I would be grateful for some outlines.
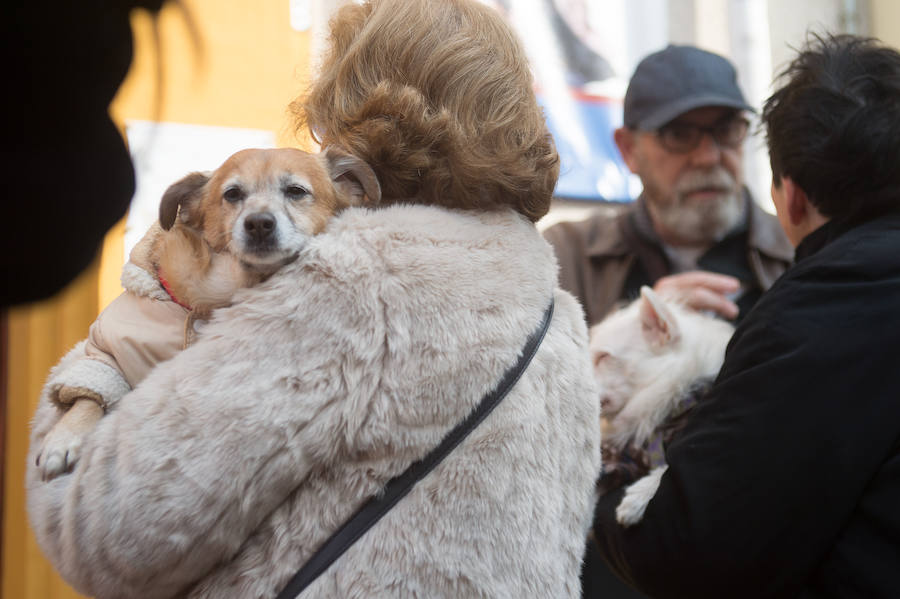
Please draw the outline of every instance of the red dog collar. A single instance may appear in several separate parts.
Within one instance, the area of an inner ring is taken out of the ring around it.
[[[190,311],[191,307],[179,301],[173,293],[168,282],[166,280],[161,271],[158,268],[157,272],[157,276],[160,283],[171,299],[173,301],[180,306]]]

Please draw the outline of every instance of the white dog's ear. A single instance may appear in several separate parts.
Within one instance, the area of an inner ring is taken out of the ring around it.
[[[192,208],[199,202],[202,197],[203,189],[210,177],[207,173],[194,172],[189,174],[167,188],[160,203],[159,210],[159,220],[161,227],[165,230],[171,229],[175,222],[176,218],[180,218],[181,222],[186,223],[191,221]]]
[[[373,169],[364,161],[335,146],[327,146],[323,152],[323,157],[331,179],[338,193],[348,199],[351,205],[362,205],[367,197],[369,204],[376,204],[380,202],[381,196],[381,188]]]
[[[639,311],[642,328],[642,333],[646,341],[651,347],[660,348],[677,341],[681,335],[674,315],[654,291],[649,286],[642,286]]]

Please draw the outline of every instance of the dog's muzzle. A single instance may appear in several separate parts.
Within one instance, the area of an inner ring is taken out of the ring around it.
[[[299,242],[291,236],[286,239],[279,231],[281,227],[275,215],[268,211],[259,211],[246,216],[242,224],[243,234],[240,243],[241,264],[246,270],[258,273],[264,276],[271,274],[283,266],[296,260],[305,241]]]

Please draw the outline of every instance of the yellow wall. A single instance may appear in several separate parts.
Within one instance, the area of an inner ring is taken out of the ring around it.
[[[276,132],[280,145],[294,145],[286,116],[286,105],[300,92],[307,76],[309,35],[292,30],[289,24],[289,0],[186,0],[186,4],[199,35],[200,49],[196,52],[187,26],[177,7],[169,4],[160,15],[161,42],[158,55],[154,45],[151,20],[146,13],[138,12],[133,19],[136,49],[132,71],[111,107],[115,119],[155,119],[159,108],[159,120],[196,124],[264,129]],[[164,72],[161,105],[157,105],[156,69],[159,64]]]
[[[309,72],[310,33],[293,31],[289,22],[289,0],[183,0],[198,32],[197,48],[177,7],[170,5],[162,11],[158,24],[160,46],[155,45],[152,19],[146,12],[136,12],[132,19],[136,50],[131,70],[111,108],[111,114],[123,130],[126,119],[157,120],[204,125],[272,130],[279,145],[299,145],[290,127],[286,106],[301,91]],[[3,509],[2,597],[13,599],[50,599],[80,597],[57,577],[42,556],[26,523],[23,482],[29,420],[48,370],[73,344],[83,337],[98,312],[121,291],[118,278],[122,263],[124,224],[120,223],[108,234],[103,251],[89,271],[51,300],[9,311],[8,394]],[[157,65],[162,65],[162,80],[158,77]]]

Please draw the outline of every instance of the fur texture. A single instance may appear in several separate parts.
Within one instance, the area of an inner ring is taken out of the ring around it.
[[[590,330],[590,348],[599,389],[604,420],[604,478],[615,478],[623,471],[632,470],[626,477],[633,479],[634,472],[647,476],[629,487],[617,513],[620,523],[630,525],[640,520],[647,503],[654,494],[666,466],[647,458],[651,443],[679,412],[682,401],[698,383],[712,378],[719,372],[733,327],[726,322],[662,299],[650,287],[643,287],[639,298],[626,307],[613,313]],[[601,488],[609,487],[601,478]]]
[[[130,260],[124,265],[120,279],[123,289],[136,295],[142,297],[164,301],[171,301],[168,293],[160,286],[159,281],[154,275],[145,268],[139,266]]]
[[[131,390],[131,386],[117,369],[102,361],[91,359],[84,359],[74,362],[70,368],[52,373],[48,379],[48,385],[51,400],[63,409],[68,409],[77,398],[89,398],[105,410]],[[74,353],[84,355],[84,340],[73,349]]]
[[[62,575],[81,592],[100,598],[155,597],[228,598],[272,597],[323,540],[386,481],[431,449],[499,380],[539,321],[552,293],[557,305],[552,324],[534,360],[504,401],[459,447],[313,584],[304,596],[333,598],[410,597],[578,597],[580,563],[592,514],[594,481],[599,474],[599,413],[582,310],[570,295],[555,289],[556,267],[552,251],[527,219],[511,212],[472,214],[431,207],[398,205],[374,211],[350,208],[331,222],[323,234],[311,239],[299,258],[257,287],[238,292],[233,306],[217,311],[195,344],[159,367],[98,424],[72,474],[44,483],[32,465],[27,478],[29,517],[41,546]],[[45,396],[35,416],[32,453],[59,415]]]

